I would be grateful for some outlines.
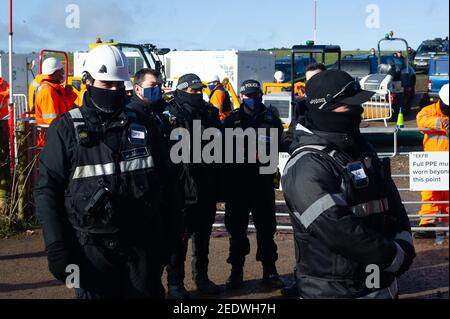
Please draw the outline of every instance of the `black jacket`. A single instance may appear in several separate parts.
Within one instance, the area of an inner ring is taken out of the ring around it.
[[[188,197],[192,197],[192,202],[194,202],[195,192],[201,194],[200,197],[214,201],[218,195],[218,186],[219,182],[218,171],[218,164],[212,163],[205,163],[201,157],[199,163],[194,162],[194,143],[202,147],[195,155],[196,156],[200,155],[204,146],[209,143],[207,141],[199,140],[194,140],[196,135],[193,131],[194,127],[194,121],[200,121],[200,135],[205,129],[214,128],[221,132],[222,126],[219,116],[219,111],[208,103],[204,102],[200,105],[192,105],[184,99],[175,91],[173,100],[169,102],[164,113],[169,119],[172,130],[179,128],[184,128],[189,132],[190,136],[189,163],[183,163],[183,180],[182,182],[185,186],[185,195],[189,201]],[[173,149],[174,144],[187,142],[171,141]],[[189,180],[193,179],[194,183]]]
[[[270,144],[276,142],[278,146],[276,150],[278,158],[278,150],[280,146],[283,129],[282,122],[271,108],[267,108],[264,104],[260,104],[253,116],[246,113],[243,105],[238,109],[231,112],[224,122],[225,131],[228,128],[234,129],[239,128],[244,131],[249,128],[255,129],[258,134],[258,129],[266,129],[264,135],[257,135],[256,137],[259,142],[263,139],[267,140],[266,149],[266,154],[270,149]],[[256,163],[249,163],[248,143],[244,143],[244,163],[227,164],[223,178],[226,184],[226,188],[235,194],[240,193],[245,197],[245,190],[262,184],[262,180],[270,180],[271,184],[264,183],[273,188],[273,174],[260,174],[260,166],[267,166],[267,163],[261,163],[256,155]],[[270,129],[277,129],[277,134],[274,141],[270,134]],[[256,143],[256,150],[258,153],[258,147],[259,143]],[[235,139],[235,149],[237,144]]]
[[[174,175],[169,160],[168,150],[164,148],[154,120],[143,123],[138,119],[133,119],[124,111],[111,118],[105,118],[95,109],[86,105],[86,101],[79,111],[83,118],[84,124],[75,129],[73,115],[67,113],[52,123],[47,134],[46,145],[39,158],[39,173],[35,190],[36,214],[43,227],[46,248],[56,243],[63,245],[68,254],[74,254],[83,244],[80,233],[87,236],[96,233],[116,233],[124,241],[147,248],[151,247],[155,248],[155,261],[164,262],[170,252],[170,243],[174,230],[170,221],[177,212],[176,208],[166,211],[161,211],[161,204],[165,198],[171,198],[171,187]],[[101,212],[87,212],[86,210],[97,191],[104,186],[108,188],[112,195],[108,201],[108,208],[100,207]],[[133,124],[140,123],[147,129],[145,145],[133,146],[132,137]],[[107,217],[103,215],[106,211],[111,212]],[[147,164],[143,169],[138,165]],[[158,258],[159,253],[162,259]]]
[[[373,264],[378,266],[381,272],[380,289],[389,287],[398,275],[407,270],[415,255],[411,234],[409,220],[396,187],[391,177],[387,163],[380,160],[370,145],[366,143],[362,136],[357,137],[341,134],[311,131],[302,127],[296,130],[294,142],[291,148],[294,153],[286,166],[282,179],[283,189],[287,204],[291,212],[291,218],[294,229],[297,254],[297,274],[299,291],[303,298],[356,298],[368,295],[375,290],[366,288],[367,266]],[[339,152],[331,154],[341,159],[344,164],[359,161],[363,164],[364,173],[357,175],[349,173],[328,156],[333,150]],[[368,177],[368,184],[360,184],[357,188],[355,183],[367,180],[361,178],[364,174]],[[323,152],[312,150],[310,146],[326,147]]]

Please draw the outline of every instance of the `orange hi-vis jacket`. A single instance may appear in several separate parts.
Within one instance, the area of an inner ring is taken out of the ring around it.
[[[42,76],[39,81],[39,86],[36,91],[35,102],[35,107],[34,109],[36,117],[36,125],[49,125],[57,118],[66,112],[71,110],[73,104],[77,98],[77,95],[73,92],[67,94],[63,85],[50,82],[50,76]]]
[[[9,86],[8,82],[4,80],[0,76],[0,120],[4,118],[8,113],[9,93]]]
[[[440,101],[424,108],[418,113],[417,118],[418,127],[434,129],[434,131],[424,133],[424,137],[423,144],[425,152],[444,152],[449,150],[449,139],[444,131],[438,131],[443,128],[442,126],[442,120],[448,117],[441,112],[440,105]],[[448,214],[449,210],[449,205],[447,204],[423,203],[419,215],[421,215],[420,226],[426,226],[435,224],[437,221],[447,223],[449,219],[445,218],[437,219],[429,216],[437,214]],[[449,200],[449,191],[421,191],[422,202],[444,202]]]
[[[424,108],[418,113],[417,118],[418,128],[428,128],[437,130],[433,131],[424,133],[424,137],[423,144],[425,152],[440,152],[449,151],[449,139],[444,131],[438,131],[443,129],[442,122],[443,118],[447,118],[449,117],[443,114],[440,108],[440,101],[439,101]]]
[[[210,95],[210,102],[213,106],[219,110],[219,114],[220,120],[224,120],[230,113],[232,109],[230,99],[228,94],[223,86],[219,84],[213,90],[211,94]]]

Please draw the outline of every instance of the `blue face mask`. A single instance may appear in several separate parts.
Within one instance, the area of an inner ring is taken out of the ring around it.
[[[157,87],[148,88],[144,88],[144,97],[150,101],[153,102],[157,102],[161,100],[162,98],[162,94],[160,86],[155,86]]]
[[[262,98],[260,97],[256,98],[251,98],[243,99],[243,101],[245,104],[245,106],[248,110],[253,112],[262,101]]]
[[[216,85],[214,84],[208,84],[208,87],[210,91],[213,91],[215,89]]]

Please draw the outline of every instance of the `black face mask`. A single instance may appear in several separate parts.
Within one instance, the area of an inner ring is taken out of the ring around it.
[[[327,132],[343,133],[352,135],[360,133],[361,114],[365,111],[361,106],[351,106],[350,111],[346,112],[340,112],[324,111],[313,108],[308,109],[306,115],[307,121],[307,125],[310,129]]]
[[[440,107],[441,111],[444,115],[449,116],[449,105],[446,105],[441,99],[440,101]]]
[[[202,107],[204,104],[203,98],[203,94],[191,94],[184,91],[178,90],[177,91],[177,96],[176,96],[179,100],[181,102],[188,103],[190,106],[195,107]]]
[[[91,86],[87,86],[87,92],[89,97],[94,107],[98,108],[102,113],[112,114],[123,108],[125,101],[126,97],[126,93],[125,88],[117,90],[113,90],[98,88]]]

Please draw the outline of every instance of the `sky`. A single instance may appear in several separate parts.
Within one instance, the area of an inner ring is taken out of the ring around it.
[[[313,38],[314,0],[198,0],[194,1],[178,0],[121,0],[13,0],[14,18],[14,52],[25,53],[47,49],[70,51],[87,51],[89,43],[93,43],[97,37],[131,43],[152,43],[161,48],[166,47],[179,50],[220,50],[224,49],[255,50],[260,48],[291,47],[296,44],[302,44]],[[344,50],[369,49],[376,46],[378,40],[392,29],[398,37],[404,37],[414,49],[425,39],[448,36],[449,14],[449,0],[317,0],[317,44],[339,44]],[[8,51],[8,0],[0,0],[0,50]]]

